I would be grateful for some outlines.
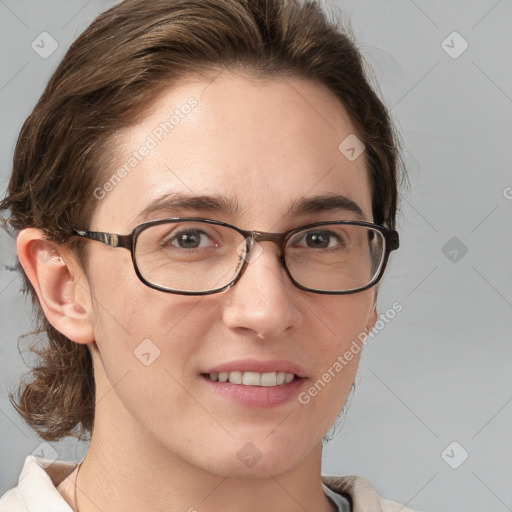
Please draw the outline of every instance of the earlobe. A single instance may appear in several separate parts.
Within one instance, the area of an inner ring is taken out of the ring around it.
[[[78,343],[90,343],[94,341],[94,337],[91,318],[92,310],[88,285],[85,275],[78,264],[65,249],[47,240],[41,230],[33,228],[26,228],[19,233],[16,241],[19,260],[27,276],[35,290],[44,313],[49,322],[60,332],[70,339]]]

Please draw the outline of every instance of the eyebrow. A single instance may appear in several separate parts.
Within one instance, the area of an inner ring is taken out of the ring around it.
[[[301,198],[293,202],[286,215],[297,215],[311,213],[319,213],[327,211],[342,210],[355,214],[358,218],[362,219],[364,218],[364,214],[360,206],[355,202],[343,195],[331,194],[333,195],[321,195]]]
[[[236,199],[229,198],[221,195],[196,195],[181,193],[170,193],[162,196],[153,201],[142,210],[135,220],[137,222],[146,220],[152,214],[158,212],[167,210],[180,209],[194,210],[204,212],[224,212],[233,215],[241,215],[243,209]]]
[[[175,209],[194,210],[207,213],[216,212],[225,213],[234,216],[241,216],[243,209],[237,199],[219,195],[196,195],[181,193],[170,193],[162,196],[153,201],[144,208],[136,218],[135,222],[142,222],[155,213]],[[320,195],[300,198],[293,202],[284,216],[296,216],[306,214],[342,210],[352,213],[360,219],[364,219],[364,213],[358,204],[343,195],[329,194],[331,195]]]

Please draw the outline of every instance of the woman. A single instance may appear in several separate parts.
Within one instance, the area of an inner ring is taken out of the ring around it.
[[[28,456],[18,485],[1,498],[0,510],[247,511],[379,511],[408,510],[381,498],[365,480],[355,477],[325,478],[321,476],[322,439],[338,415],[352,387],[364,338],[377,319],[377,287],[391,251],[398,248],[398,234],[394,231],[397,202],[398,149],[387,112],[367,82],[356,46],[313,3],[221,0],[171,1],[126,0],[102,15],[72,45],[22,129],[15,153],[13,173],[2,207],[9,210],[21,267],[49,340],[30,383],[23,383],[12,403],[44,440],[53,441],[69,435],[90,436],[89,450],[80,465]]]

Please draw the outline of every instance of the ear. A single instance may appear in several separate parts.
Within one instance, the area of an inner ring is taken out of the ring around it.
[[[375,292],[374,297],[373,303],[371,307],[366,328],[367,332],[370,332],[373,328],[375,324],[378,319],[377,302],[377,292]]]
[[[32,228],[28,228],[19,232],[16,240],[18,257],[23,268],[36,292],[45,316],[52,326],[68,338],[78,343],[86,344],[94,341],[94,335],[92,325],[92,307],[90,291],[85,274],[76,260],[64,246],[58,246],[46,239],[42,230]]]

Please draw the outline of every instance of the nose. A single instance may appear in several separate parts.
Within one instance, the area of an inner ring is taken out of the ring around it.
[[[299,306],[301,302],[299,294],[306,293],[296,288],[290,280],[278,257],[278,248],[275,243],[266,241],[251,249],[253,255],[249,258],[245,271],[235,285],[225,293],[229,298],[229,304],[224,307],[223,316],[224,323],[231,329],[237,330],[242,334],[256,336],[265,340],[276,339],[283,336],[300,327],[303,320]],[[258,256],[254,256],[255,251],[259,252]]]

